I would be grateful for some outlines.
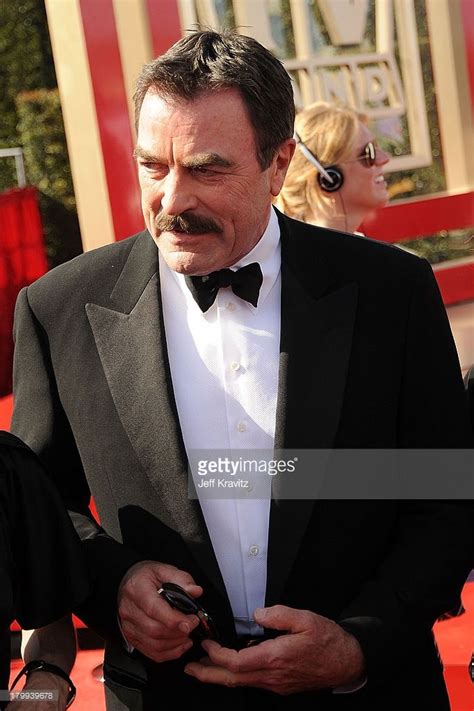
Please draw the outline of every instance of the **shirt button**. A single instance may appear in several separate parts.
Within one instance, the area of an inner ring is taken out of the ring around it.
[[[246,432],[247,430],[247,426],[246,422],[242,421],[237,424],[237,430],[242,433]]]
[[[249,552],[251,556],[257,556],[259,552],[259,546],[255,544],[254,544],[249,547]]]
[[[226,309],[231,312],[235,310],[235,304],[232,302],[228,302],[226,305]]]
[[[233,371],[238,371],[240,368],[240,363],[236,361],[232,361],[230,365],[230,366]]]

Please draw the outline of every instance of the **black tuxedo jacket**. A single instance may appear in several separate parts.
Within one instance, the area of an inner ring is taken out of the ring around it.
[[[281,700],[273,694],[206,687],[182,674],[183,661],[158,665],[123,651],[116,622],[116,596],[119,582],[130,565],[144,559],[166,561],[190,572],[205,591],[202,604],[210,611],[228,645],[235,641],[231,610],[198,502],[188,498],[186,457],[172,389],[161,309],[156,247],[147,231],[120,242],[87,253],[57,268],[20,293],[16,310],[15,407],[12,429],[43,457],[68,507],[85,546],[95,590],[81,616],[107,639],[106,673],[126,686],[139,685],[144,678],[151,707],[165,685],[174,694],[191,692],[196,700],[229,704],[270,703],[277,709]],[[275,446],[289,448],[446,448],[470,446],[470,431],[459,365],[445,312],[429,264],[403,251],[364,238],[306,225],[279,215],[282,245],[281,353]],[[342,696],[325,693],[293,696],[291,706],[336,709],[397,709],[411,687],[417,688],[424,707],[434,711],[448,707],[430,628],[439,614],[452,606],[468,573],[473,513],[466,503],[371,501],[292,501],[279,498],[278,486],[271,506],[266,603],[312,610],[337,621],[358,638],[367,659],[368,683],[362,691]],[[87,512],[91,492],[103,526],[99,528]]]

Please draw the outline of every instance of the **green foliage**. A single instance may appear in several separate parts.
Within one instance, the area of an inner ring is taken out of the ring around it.
[[[414,240],[401,242],[400,246],[410,249],[420,256],[426,258],[430,263],[435,264],[446,261],[465,258],[474,256],[474,237],[472,229],[464,229],[462,230],[444,230],[434,235]]]
[[[44,0],[0,0],[0,61],[2,69],[0,73],[0,148],[22,147],[25,154],[26,177],[29,184],[36,185],[40,192],[40,204],[48,257],[51,267],[63,262],[82,251],[66,144],[45,10]],[[16,185],[14,159],[0,159],[0,192]],[[43,93],[35,90],[52,90]]]
[[[40,89],[35,91],[21,93],[17,96],[16,105],[18,120],[17,130],[24,151],[25,167],[30,183],[38,187],[48,258],[52,267],[71,258],[81,252],[81,242],[71,175],[70,170],[59,97],[57,89]]]
[[[19,146],[15,100],[18,92],[38,88],[52,88],[56,86],[56,81],[43,0],[0,0],[0,59],[2,70],[0,74],[0,147],[5,148]],[[1,159],[0,164],[0,191],[16,186],[16,182],[13,159]]]
[[[285,46],[281,58],[288,58],[296,56],[295,40],[294,40],[292,20],[290,0],[280,0],[281,23],[282,29],[282,37]]]

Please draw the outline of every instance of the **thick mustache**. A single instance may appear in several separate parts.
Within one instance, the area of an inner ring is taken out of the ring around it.
[[[221,233],[222,229],[218,226],[216,222],[210,218],[201,217],[192,213],[184,213],[172,216],[161,213],[155,218],[155,226],[158,231],[163,232],[178,230],[190,234],[199,234],[209,232]]]

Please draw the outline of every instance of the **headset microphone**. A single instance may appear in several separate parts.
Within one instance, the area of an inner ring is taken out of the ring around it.
[[[299,148],[310,163],[318,169],[318,182],[321,188],[326,192],[334,192],[340,189],[344,180],[343,172],[336,166],[329,166],[324,168],[314,154],[305,144],[299,136],[297,132],[295,132],[294,137]]]

